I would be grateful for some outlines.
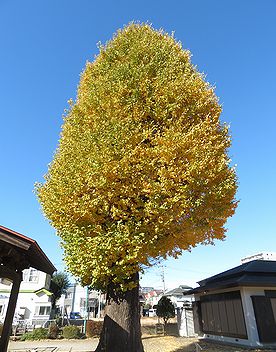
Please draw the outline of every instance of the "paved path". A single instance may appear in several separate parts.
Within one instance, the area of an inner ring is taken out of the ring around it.
[[[30,350],[31,351],[36,349],[34,348],[39,348],[39,352],[42,352],[44,347],[45,351],[52,352],[50,348],[54,349],[56,346],[56,351],[61,352],[69,352],[69,351],[73,352],[77,351],[86,352],[93,352],[96,348],[98,343],[98,339],[92,339],[87,339],[81,340],[54,340],[32,341],[10,341],[8,348],[8,351],[21,352]]]
[[[98,343],[98,338],[89,338],[82,340],[54,340],[32,341],[10,341],[9,347],[8,351],[13,352],[35,352],[37,347],[37,352],[90,352],[95,351]],[[187,352],[194,351],[194,343],[198,339],[192,339],[178,338],[170,336],[166,336],[162,337],[149,335],[150,336],[143,336],[142,340],[144,346],[145,352],[178,352],[182,347],[186,348],[180,351]]]

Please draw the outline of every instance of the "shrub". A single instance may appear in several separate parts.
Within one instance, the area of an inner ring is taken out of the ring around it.
[[[81,332],[78,326],[75,326],[71,325],[69,326],[65,326],[63,329],[63,337],[67,339],[79,339],[81,336]]]
[[[86,336],[88,337],[92,337],[99,336],[102,330],[103,326],[103,321],[88,320],[86,324]]]
[[[41,328],[34,329],[32,332],[26,333],[22,335],[20,339],[23,341],[28,340],[38,340],[47,339],[48,337],[48,329],[44,328],[41,327]]]
[[[175,309],[173,304],[169,298],[165,296],[163,296],[159,301],[156,307],[156,313],[158,317],[162,317],[164,322],[165,327],[166,326],[169,319],[175,317]]]
[[[49,327],[48,338],[53,339],[57,339],[59,332],[59,328],[57,324],[55,323],[51,323]]]

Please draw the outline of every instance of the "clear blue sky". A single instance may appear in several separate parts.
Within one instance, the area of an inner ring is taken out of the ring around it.
[[[176,1],[152,0],[127,1],[55,0],[0,0],[0,118],[1,126],[0,149],[1,164],[0,177],[0,224],[34,238],[57,267],[62,269],[62,255],[55,232],[43,217],[33,191],[35,181],[41,181],[57,145],[62,122],[63,111],[67,106],[68,99],[75,98],[80,73],[84,67],[86,60],[92,60],[97,51],[96,42],[109,40],[117,29],[133,20],[151,22],[155,28],[164,28],[167,32],[175,31],[175,37],[193,53],[193,62],[199,69],[207,74],[208,81],[217,86],[216,91],[223,106],[222,120],[230,123],[233,143],[230,153],[233,163],[237,164],[239,187],[237,197],[240,201],[236,214],[228,223],[228,235],[226,240],[213,246],[201,246],[189,253],[185,253],[180,260],[170,260],[166,263],[165,274],[167,286],[191,283],[239,264],[241,257],[263,250],[276,252],[276,213],[275,209],[276,189],[276,115],[275,111],[276,91],[276,0],[197,0],[193,1],[181,0]],[[146,285],[161,286],[158,268],[147,273],[142,283]]]

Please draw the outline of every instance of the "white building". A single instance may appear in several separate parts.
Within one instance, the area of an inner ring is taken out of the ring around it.
[[[27,320],[29,324],[36,325],[41,325],[49,319],[51,310],[51,294],[49,291],[51,276],[50,275],[36,269],[31,268],[23,270],[23,280],[21,283],[17,303],[14,317],[14,321],[23,320]],[[11,282],[6,279],[0,279],[0,322],[4,321],[9,299],[11,288]]]
[[[50,319],[51,309],[51,298],[52,294],[49,290],[50,286],[51,276],[45,273],[32,268],[23,271],[23,280],[21,283],[14,318],[14,324],[20,320],[25,320],[28,325],[41,326]],[[99,308],[99,299],[101,308],[104,301],[104,295],[94,290],[87,291],[87,287],[83,287],[78,284],[72,284],[67,291],[66,295],[64,295],[58,300],[57,305],[61,309],[61,314],[65,313],[69,319],[72,312],[79,313],[79,317],[86,318],[89,312],[89,317],[94,317],[98,316]],[[0,322],[4,321],[9,299],[11,287],[11,282],[5,279],[0,279]],[[76,315],[74,318],[78,318]]]
[[[250,255],[249,255],[241,259],[241,262],[242,264],[253,260],[269,260],[276,261],[276,252],[261,252],[256,254]]]
[[[181,285],[173,290],[167,291],[163,295],[169,298],[176,308],[181,308],[186,305],[189,305],[190,307],[193,297],[193,296],[184,295],[186,292],[192,289],[192,287],[185,285]]]
[[[101,309],[106,297],[99,292],[95,290],[90,290],[86,287],[84,287],[79,284],[75,283],[70,286],[65,295],[63,295],[57,303],[60,307],[61,313],[73,317],[75,314],[75,318],[77,318],[77,312],[82,318],[91,317],[95,317],[99,315],[99,305]]]

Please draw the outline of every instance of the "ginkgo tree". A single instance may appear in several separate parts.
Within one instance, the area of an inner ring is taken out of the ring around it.
[[[154,30],[150,25],[132,23],[115,34],[112,40],[101,46],[99,53],[93,62],[88,62],[81,76],[76,101],[70,101],[70,106],[66,114],[58,147],[43,184],[37,184],[37,192],[43,211],[61,238],[68,269],[86,285],[91,285],[107,292],[107,303],[104,327],[97,351],[143,352],[140,333],[138,290],[138,274],[143,266],[151,265],[153,259],[175,257],[199,244],[207,244],[225,237],[225,221],[234,213],[237,203],[235,199],[237,184],[235,170],[231,167],[228,151],[231,141],[227,126],[220,122],[221,107],[212,87],[191,62],[189,51],[183,49],[180,43],[162,30]]]

